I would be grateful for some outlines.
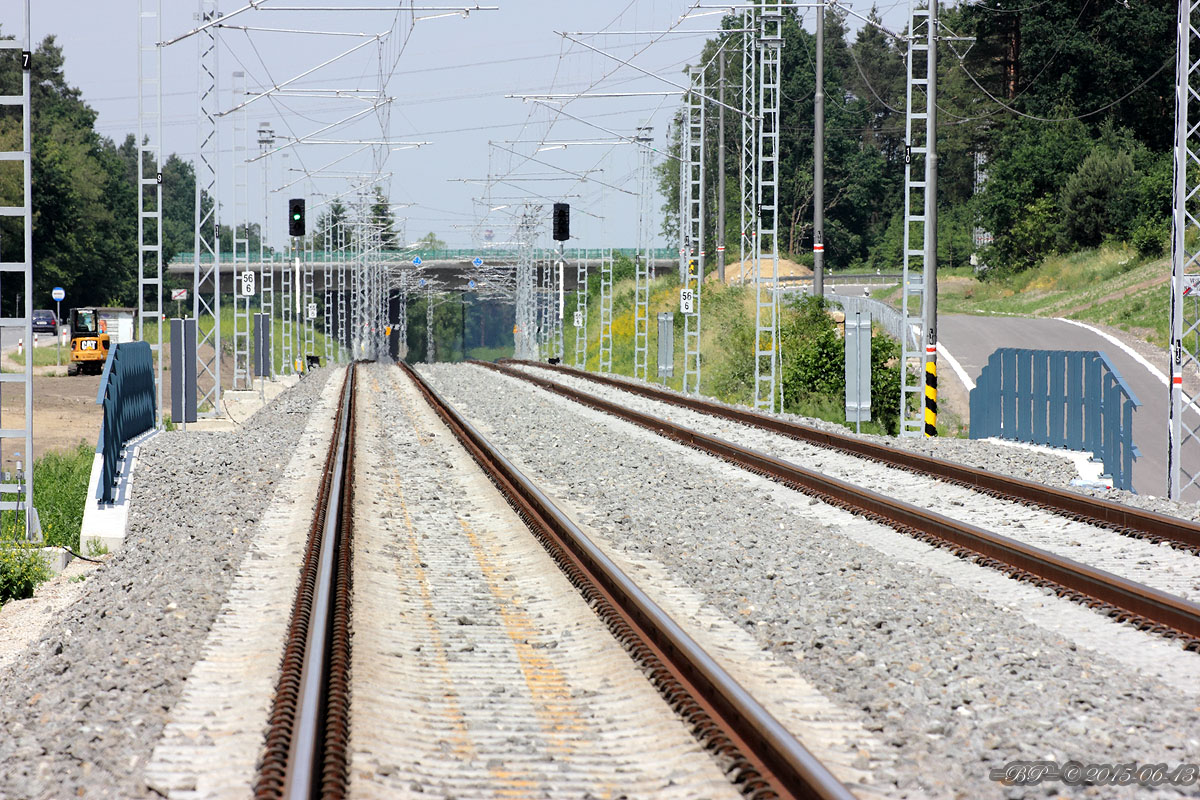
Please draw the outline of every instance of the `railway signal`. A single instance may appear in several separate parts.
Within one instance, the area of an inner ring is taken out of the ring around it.
[[[289,235],[295,237],[305,236],[305,200],[301,198],[294,198],[289,200],[288,205],[288,224]]]

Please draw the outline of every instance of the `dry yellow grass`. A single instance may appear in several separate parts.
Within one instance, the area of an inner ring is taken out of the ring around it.
[[[743,268],[745,271],[747,280],[753,280],[753,263],[749,261],[726,264],[725,271],[725,284],[734,284],[741,283]],[[783,278],[812,276],[812,271],[809,267],[790,260],[781,258],[778,263],[778,277]],[[710,273],[705,277],[705,283],[718,281],[714,262],[710,262],[706,266]]]

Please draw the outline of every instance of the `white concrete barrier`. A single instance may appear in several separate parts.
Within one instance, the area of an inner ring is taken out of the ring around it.
[[[115,552],[123,543],[127,526],[133,475],[140,446],[158,433],[158,429],[152,429],[128,441],[125,446],[125,454],[119,466],[117,486],[114,492],[114,503],[102,505],[97,498],[103,458],[99,452],[95,452],[89,483],[80,536],[80,554],[88,556],[98,552]]]

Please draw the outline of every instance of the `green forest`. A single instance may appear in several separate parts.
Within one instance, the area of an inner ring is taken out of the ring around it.
[[[1174,100],[1175,3],[1164,0],[1029,2],[1025,0],[984,0],[942,8],[938,66],[938,265],[959,266],[970,261],[975,228],[993,234],[993,242],[977,254],[990,275],[1003,275],[1027,269],[1052,252],[1070,252],[1111,241],[1130,242],[1145,256],[1161,253],[1168,241]],[[905,45],[876,25],[865,25],[851,36],[844,13],[835,7],[825,14],[825,251],[827,268],[896,271],[901,264],[905,141]],[[796,261],[812,264],[813,132],[816,41],[794,10],[785,16],[781,71],[779,248]],[[700,60],[709,96],[719,94],[719,52],[726,60],[725,103],[741,108],[741,16],[725,17],[724,32],[707,42]],[[726,247],[738,253],[740,200],[740,116],[726,111]],[[706,120],[709,253],[714,243],[718,159],[717,110],[710,105]],[[659,166],[664,235],[677,239],[678,165],[672,160]],[[673,127],[672,153],[679,153],[677,125]]]
[[[39,44],[32,58],[31,94],[34,284],[35,305],[49,305],[51,288],[62,285],[71,305],[137,306],[137,193],[138,153],[134,134],[129,134],[119,144],[95,131],[96,112],[84,101],[79,90],[69,85],[64,77],[64,53],[51,35]],[[163,260],[166,265],[177,254],[194,250],[196,176],[192,162],[170,153],[162,165],[163,207]],[[0,261],[20,261],[25,255],[21,219],[5,217],[0,218]],[[20,162],[0,162],[0,204],[20,205],[22,196],[22,178]],[[21,94],[19,51],[5,50],[0,63],[0,95]],[[0,117],[0,144],[6,149],[21,149],[20,107],[7,107]],[[373,214],[389,230],[395,221],[381,188],[374,188]],[[238,234],[248,239],[250,251],[257,254],[260,244],[260,224],[238,221]],[[316,215],[316,221],[345,218],[345,207],[336,202]],[[219,228],[222,253],[232,250],[233,229],[226,223]],[[200,197],[205,211],[212,208],[213,199],[203,190]],[[145,176],[155,177],[157,164],[144,164]],[[4,303],[15,304],[18,294],[5,292]]]
[[[1145,256],[1160,253],[1167,243],[1170,202],[1175,4],[1162,0],[1030,2],[1026,0],[985,0],[943,9],[939,69],[939,265],[963,266],[974,252],[973,230],[991,232],[994,241],[978,254],[989,274],[1010,274],[1030,267],[1052,252],[1064,253],[1112,241],[1129,242]],[[95,113],[63,76],[64,52],[47,36],[32,58],[35,296],[48,298],[51,286],[62,285],[72,303],[135,304],[137,281],[136,210],[137,147],[132,134],[119,143],[95,132]],[[903,43],[876,26],[866,25],[852,35],[840,8],[826,11],[826,261],[832,269],[895,270],[901,264],[905,71]],[[780,248],[786,255],[811,263],[813,175],[814,36],[802,27],[798,10],[785,16],[782,71]],[[163,164],[164,260],[192,249],[195,178],[192,164],[172,153]],[[740,32],[713,36],[701,54],[710,93],[718,90],[718,50],[727,61],[726,103],[740,106]],[[726,139],[727,209],[725,245],[738,252],[740,123],[729,114]],[[664,234],[675,239],[678,171],[674,161],[660,164]],[[1,218],[0,260],[23,258],[19,219]],[[0,163],[0,195],[5,203],[20,203],[20,163]],[[711,201],[717,185],[716,109],[709,107],[706,164]],[[0,139],[6,147],[20,147],[19,107],[0,114]],[[20,70],[13,50],[0,65],[0,93],[19,93]],[[378,216],[391,218],[385,196],[375,197]],[[337,205],[322,212],[325,218],[341,218],[346,208]],[[708,203],[709,237],[713,237],[716,202]],[[248,228],[252,250],[258,247],[257,223]],[[739,29],[741,17],[727,16],[723,27]]]

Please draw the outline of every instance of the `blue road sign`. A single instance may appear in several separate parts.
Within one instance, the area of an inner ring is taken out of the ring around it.
[[[422,259],[418,256],[414,256],[412,260],[412,265],[419,267],[422,263]]]
[[[472,289],[476,288],[476,283],[472,278],[468,283],[468,289]]]
[[[421,278],[419,282],[419,287],[424,287],[426,284],[426,279],[422,278]]]
[[[52,290],[52,299],[57,302],[61,302],[65,297],[65,290],[61,287],[54,287]]]
[[[477,268],[483,266],[483,259],[477,256],[473,259],[472,264]]]

